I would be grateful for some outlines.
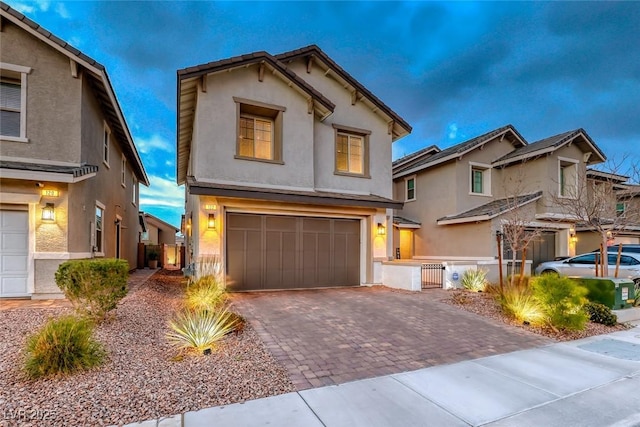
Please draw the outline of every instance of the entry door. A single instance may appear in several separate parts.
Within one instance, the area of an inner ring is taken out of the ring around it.
[[[28,279],[28,235],[29,231],[28,216],[28,211],[0,210],[0,297],[24,296],[28,294],[27,277]]]
[[[227,258],[227,271],[232,290],[285,289],[342,286],[355,286],[360,284],[360,220],[229,213],[227,217]]]
[[[115,230],[116,236],[115,240],[116,244],[115,253],[115,258],[121,258],[121,234],[122,230],[121,223],[122,219],[118,216],[117,219]]]

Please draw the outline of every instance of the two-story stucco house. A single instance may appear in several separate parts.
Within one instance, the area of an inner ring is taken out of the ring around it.
[[[393,162],[394,195],[405,203],[403,209],[396,212],[394,219],[394,241],[401,258],[482,262],[490,270],[495,270],[498,247],[497,235],[509,224],[508,216],[518,209],[520,219],[526,218],[526,226],[540,231],[540,236],[533,241],[527,255],[535,264],[563,255],[575,253],[575,220],[555,203],[559,197],[569,197],[577,186],[583,186],[586,166],[605,161],[604,155],[584,130],[571,131],[529,144],[512,125],[508,125],[443,150],[432,146]]]
[[[381,263],[392,256],[392,242],[389,235],[393,210],[403,206],[392,199],[391,143],[411,132],[412,127],[317,47],[313,45],[278,55],[259,52],[178,70],[177,184],[186,184],[186,235],[187,255],[190,261],[209,255],[218,256],[224,265],[228,287],[235,290],[277,289],[359,285],[381,282]]]
[[[138,234],[139,184],[149,185],[147,177],[104,67],[5,4],[0,3],[2,45],[0,51],[0,154],[0,297],[22,297],[43,298],[62,295],[54,280],[54,273],[61,262],[68,259],[100,257],[115,257],[125,259],[135,269]]]

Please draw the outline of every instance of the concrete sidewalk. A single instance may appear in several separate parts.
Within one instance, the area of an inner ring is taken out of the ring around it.
[[[594,426],[640,426],[640,327],[628,330],[566,343],[562,343],[409,372],[313,389],[235,404],[210,408],[163,419],[128,425],[137,427],[202,426],[416,426]]]

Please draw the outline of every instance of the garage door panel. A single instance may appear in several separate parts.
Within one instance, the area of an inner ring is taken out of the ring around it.
[[[0,210],[0,296],[20,296],[28,294],[28,288],[27,283],[29,263],[28,238],[29,228],[27,211],[7,210]]]
[[[228,273],[232,280],[236,280],[238,290],[305,288],[352,285],[359,285],[360,255],[359,241],[360,221],[354,220],[251,214],[229,213],[227,223],[227,241]],[[336,238],[340,247],[337,254],[335,250]],[[242,268],[238,265],[241,259],[245,264]],[[336,275],[336,262],[339,268]],[[352,249],[354,254],[348,254]]]

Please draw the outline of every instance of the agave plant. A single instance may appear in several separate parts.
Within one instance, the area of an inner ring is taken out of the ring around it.
[[[185,310],[178,313],[175,318],[169,321],[169,326],[171,330],[166,336],[170,343],[180,348],[189,349],[193,349],[199,352],[203,352],[208,349],[212,349],[219,340],[235,329],[238,319],[232,313],[225,310],[221,311],[203,310]]]
[[[465,271],[462,277],[461,282],[462,286],[466,289],[473,291],[480,292],[484,292],[487,286],[486,275],[487,271],[483,269],[473,270],[470,269]]]
[[[187,308],[194,310],[214,310],[222,306],[226,300],[226,294],[224,284],[214,276],[203,276],[191,282],[187,288],[185,301]]]

